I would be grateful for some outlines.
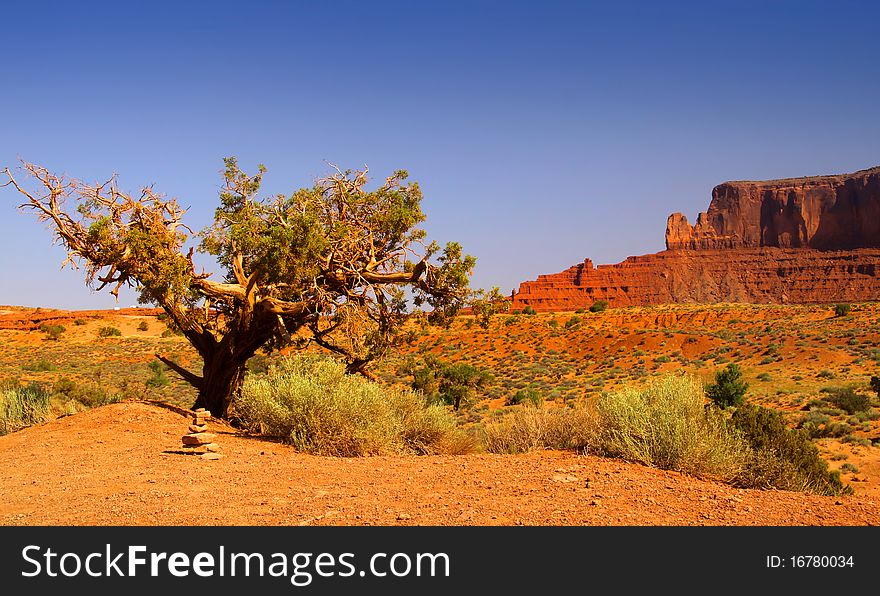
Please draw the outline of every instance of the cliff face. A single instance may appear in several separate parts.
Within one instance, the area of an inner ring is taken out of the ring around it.
[[[676,302],[699,303],[716,302],[795,303],[879,300],[880,296],[880,167],[851,174],[758,182],[728,182],[715,187],[708,211],[700,214],[693,226],[678,212],[667,219],[666,252],[629,258],[620,264],[595,267],[589,259],[558,274],[540,276],[536,281],[524,282],[512,297],[514,310],[529,305],[538,310],[574,310],[605,299],[613,306],[643,305]]]
[[[667,249],[727,249],[769,247],[792,248],[812,248],[825,250],[880,247],[880,167],[847,175],[827,176],[759,182],[728,182],[714,187],[708,212],[700,213],[693,227],[681,213],[672,213],[667,222],[666,241]]]

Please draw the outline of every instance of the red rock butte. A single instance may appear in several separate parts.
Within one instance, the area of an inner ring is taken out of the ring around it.
[[[880,166],[850,174],[763,181],[734,181],[715,186],[708,211],[700,214],[692,226],[682,213],[674,213],[667,219],[666,250],[658,253],[631,257],[620,263],[595,267],[589,259],[560,273],[539,276],[537,280],[525,282],[512,295],[512,310],[530,306],[539,311],[575,310],[605,299],[613,307],[674,303],[820,303],[874,301],[880,299]]]

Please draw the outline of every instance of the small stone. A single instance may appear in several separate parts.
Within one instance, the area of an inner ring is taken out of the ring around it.
[[[197,425],[203,425],[207,423],[208,418],[206,417],[196,417],[192,419],[192,424]]]
[[[208,430],[208,426],[203,424],[204,425],[190,425],[187,429],[192,433],[200,433],[205,432]]]
[[[396,516],[398,520],[407,520],[412,519],[410,515],[406,513],[400,513]]]
[[[214,453],[209,452],[207,453],[203,454],[199,457],[202,459],[211,460],[217,460],[222,459],[223,455],[218,453]]]
[[[200,445],[212,443],[216,436],[214,433],[194,433],[182,437],[183,444],[188,445]]]
[[[214,443],[211,443],[204,446],[209,452],[219,452],[221,448],[218,444]]]
[[[198,414],[199,413],[207,413],[208,411],[203,407],[196,409],[193,411]]]

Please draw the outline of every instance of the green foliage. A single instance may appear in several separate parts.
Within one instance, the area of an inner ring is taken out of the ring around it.
[[[745,405],[737,408],[731,419],[731,425],[739,431],[752,448],[752,456],[736,480],[736,484],[746,487],[807,491],[823,494],[843,494],[852,491],[840,481],[839,473],[829,471],[827,464],[819,455],[818,449],[803,431],[787,428],[780,413],[760,406]]]
[[[166,386],[170,384],[170,379],[166,373],[167,367],[159,361],[154,360],[149,363],[148,366],[151,372],[151,376],[145,382],[148,387],[158,388]]]
[[[589,310],[594,313],[601,312],[605,311],[608,306],[608,301],[600,300],[595,302],[590,306]]]
[[[482,328],[488,329],[491,318],[495,315],[501,313],[505,313],[509,310],[510,302],[506,297],[501,294],[498,287],[494,287],[488,292],[481,290],[477,291],[474,298],[471,303],[472,311],[477,321]]]
[[[870,387],[877,395],[880,399],[880,376],[872,376],[870,380]]]
[[[538,313],[537,312],[531,305],[527,305],[522,311],[523,314],[528,315],[535,315]]]
[[[430,400],[437,401],[453,406],[456,411],[471,404],[477,390],[486,387],[493,379],[492,375],[488,372],[466,363],[449,363],[430,355],[424,358],[422,362],[411,359],[405,362],[401,367],[400,372],[414,377],[411,385],[413,389],[420,391]]]
[[[357,375],[347,375],[343,364],[330,359],[312,356],[301,356],[282,360],[265,375],[249,376],[235,405],[236,414],[244,426],[254,432],[282,437],[303,452],[346,457],[352,456],[409,453],[426,454],[452,454],[472,451],[475,447],[473,439],[457,427],[455,420],[442,406],[429,404],[423,395],[414,391],[382,386]]]
[[[507,397],[506,405],[515,405],[528,402],[537,407],[541,406],[543,402],[543,399],[540,393],[536,390],[532,388],[520,389],[515,393]]]
[[[667,374],[640,390],[628,389],[598,397],[596,404],[600,434],[597,448],[601,454],[625,459],[656,467],[681,471],[692,475],[716,478],[725,482],[736,478],[748,456],[748,449],[740,437],[727,426],[719,409],[704,406],[705,393],[698,379]]]
[[[78,318],[73,321],[75,326],[82,326],[86,324],[87,322],[86,320],[79,318]]]
[[[829,400],[833,405],[849,414],[854,414],[858,412],[868,412],[871,408],[870,398],[866,395],[856,393],[852,388],[846,387],[838,387],[831,390]]]
[[[47,333],[48,339],[55,340],[59,340],[62,333],[66,331],[65,327],[59,324],[42,323],[39,327],[40,331]]]
[[[35,383],[25,386],[11,386],[0,390],[0,435],[4,435],[15,431],[44,421],[49,418],[49,394],[44,387]]]
[[[586,311],[586,309],[582,307],[580,308],[579,308],[574,312],[577,314],[584,314]]]
[[[834,306],[834,312],[836,317],[843,317],[849,314],[851,310],[851,305],[846,303],[839,303]]]
[[[22,369],[29,372],[50,372],[56,370],[56,365],[48,360],[43,358],[28,364],[22,365]]]
[[[149,327],[147,322],[145,321],[141,321],[137,327],[138,331],[148,331]]]
[[[715,405],[722,409],[738,406],[745,402],[745,394],[748,389],[748,384],[743,381],[741,371],[739,367],[736,363],[731,363],[725,369],[716,372],[715,378],[715,382],[706,387],[706,395]]]
[[[98,333],[99,337],[107,337],[122,336],[121,332],[118,328],[111,326],[103,326],[99,328]]]
[[[577,316],[572,316],[566,321],[565,326],[566,329],[572,329],[577,327],[582,321],[581,317]]]

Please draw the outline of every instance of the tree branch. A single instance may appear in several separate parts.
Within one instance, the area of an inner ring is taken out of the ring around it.
[[[193,373],[167,358],[159,354],[154,354],[156,358],[157,358],[177,373],[192,385],[198,389],[202,389],[204,378]]]

